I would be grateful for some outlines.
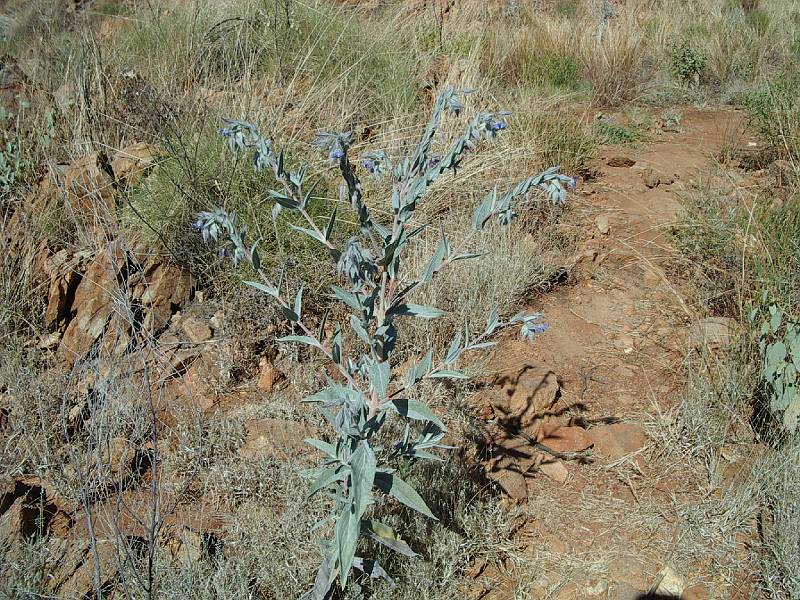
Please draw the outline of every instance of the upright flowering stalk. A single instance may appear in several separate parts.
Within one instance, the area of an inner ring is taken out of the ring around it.
[[[472,259],[479,255],[469,250],[473,236],[494,220],[503,227],[515,219],[514,203],[519,199],[542,191],[551,203],[562,204],[575,181],[553,168],[525,179],[504,194],[492,189],[477,206],[472,217],[472,231],[453,245],[441,226],[439,243],[421,274],[401,277],[401,257],[407,245],[425,229],[410,224],[429,187],[447,171],[456,172],[463,159],[507,129],[507,111],[477,113],[443,154],[431,151],[445,113],[458,116],[465,110],[459,94],[450,87],[438,97],[431,117],[413,154],[393,161],[382,151],[364,153],[359,162],[366,171],[386,182],[393,212],[389,219],[376,219],[363,199],[361,183],[348,155],[353,139],[351,133],[321,132],[314,142],[341,173],[340,195],[357,214],[360,231],[341,247],[332,239],[338,213],[334,210],[326,224],[318,224],[306,210],[312,191],[305,188],[306,167],[287,172],[283,153],[250,122],[228,120],[221,132],[233,152],[252,152],[254,169],[270,171],[278,187],[267,191],[275,201],[274,218],[284,208],[300,214],[306,226],[291,226],[325,246],[344,285],[331,287],[331,293],[351,315],[335,327],[332,336],[326,338],[321,327],[315,332],[303,318],[303,286],[292,299],[284,297],[261,265],[256,242],[249,242],[235,215],[219,209],[198,214],[193,225],[207,241],[222,242],[234,261],[251,264],[259,278],[245,283],[271,296],[296,330],[279,341],[307,344],[322,353],[338,370],[342,378],[328,380],[326,386],[304,400],[317,404],[336,435],[331,441],[305,440],[325,456],[319,467],[309,472],[311,496],[324,491],[331,499],[331,511],[324,521],[333,524],[333,538],[321,542],[323,558],[312,589],[304,597],[315,600],[330,598],[337,587],[345,588],[354,568],[370,578],[392,579],[376,561],[358,555],[359,539],[364,536],[410,558],[418,554],[385,524],[365,517],[380,494],[436,520],[421,495],[396,474],[400,461],[438,460],[434,451],[444,449],[445,423],[423,402],[409,398],[410,391],[422,381],[466,378],[456,366],[463,353],[491,347],[490,337],[500,328],[519,325],[521,335],[530,340],[547,329],[540,313],[520,313],[503,322],[496,309],[488,316],[485,328],[477,336],[466,325],[435,358],[432,347],[401,377],[395,373],[392,356],[398,337],[398,324],[406,317],[433,319],[445,314],[439,308],[413,303],[413,294],[455,261]],[[373,439],[392,416],[406,420],[405,435],[390,447],[373,445]],[[343,329],[351,328],[355,343],[345,348]]]

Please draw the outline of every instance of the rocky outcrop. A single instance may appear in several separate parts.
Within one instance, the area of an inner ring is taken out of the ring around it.
[[[178,266],[159,256],[140,251],[125,250],[118,243],[111,243],[93,256],[78,253],[70,256],[60,252],[50,263],[50,282],[45,322],[52,331],[63,333],[58,349],[69,365],[81,358],[103,338],[103,346],[111,355],[120,355],[125,353],[133,334],[142,332],[154,336],[164,329],[177,309],[189,300],[192,287],[192,277]]]

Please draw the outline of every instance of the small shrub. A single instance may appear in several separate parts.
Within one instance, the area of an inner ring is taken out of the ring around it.
[[[602,115],[592,123],[592,131],[598,143],[603,144],[613,145],[634,144],[640,142],[643,138],[641,134],[633,128],[617,123],[612,122]]]
[[[706,67],[707,63],[707,56],[704,51],[691,44],[689,41],[685,40],[680,42],[672,44],[670,48],[671,63],[670,64],[673,75],[683,83],[690,83],[699,84],[701,75]]]
[[[623,101],[636,97],[648,76],[644,63],[646,55],[644,35],[634,22],[620,23],[613,21],[598,30],[586,29],[581,37],[574,33],[571,43],[579,45],[580,58],[583,68],[583,75],[592,85],[595,103],[601,105],[616,105]]]
[[[745,20],[749,27],[751,27],[758,36],[765,36],[769,29],[770,23],[769,14],[760,9],[753,9],[746,13]]]
[[[764,316],[759,331],[759,349],[763,359],[762,374],[769,400],[769,408],[775,416],[781,420],[783,427],[791,433],[795,433],[800,417],[800,396],[797,391],[800,386],[800,323],[793,320],[775,305],[771,304],[768,308],[768,314]],[[755,322],[758,317],[758,311],[754,310],[750,318]]]
[[[357,556],[361,536],[409,558],[417,555],[387,524],[367,517],[390,498],[423,515],[436,519],[427,503],[404,479],[418,460],[440,460],[432,451],[444,448],[445,425],[423,400],[413,399],[420,383],[467,377],[454,367],[462,354],[492,346],[488,338],[501,327],[519,326],[522,335],[530,340],[546,329],[539,313],[520,313],[503,322],[495,308],[477,335],[468,324],[450,340],[447,350],[435,358],[431,347],[400,378],[394,356],[401,317],[433,319],[445,314],[439,308],[413,303],[415,289],[423,288],[452,263],[478,257],[471,249],[473,240],[492,220],[506,226],[516,217],[514,202],[538,189],[544,190],[552,203],[563,203],[567,194],[563,184],[574,187],[574,181],[552,169],[525,179],[503,195],[495,188],[485,196],[473,213],[471,233],[452,243],[440,224],[440,241],[422,273],[406,276],[401,269],[403,250],[426,229],[413,220],[431,185],[448,171],[455,171],[467,154],[474,152],[482,141],[492,139],[506,128],[505,112],[479,112],[441,157],[432,152],[445,113],[460,114],[465,107],[452,87],[440,94],[422,138],[411,156],[393,161],[384,151],[364,153],[360,163],[367,172],[390,183],[391,218],[373,215],[363,198],[361,182],[347,154],[354,138],[350,133],[320,133],[314,143],[341,172],[340,195],[354,210],[361,232],[340,245],[333,236],[338,214],[335,209],[322,227],[306,210],[313,187],[306,189],[307,167],[289,171],[284,154],[250,122],[230,121],[221,131],[233,151],[251,153],[255,170],[269,170],[280,189],[267,189],[274,202],[273,219],[286,209],[300,216],[308,227],[292,227],[321,245],[329,253],[344,287],[331,286],[332,294],[351,315],[327,336],[324,321],[313,328],[303,310],[303,285],[288,299],[262,267],[257,240],[251,241],[235,215],[220,209],[199,213],[193,226],[205,239],[223,242],[223,251],[236,263],[249,263],[260,280],[245,282],[273,299],[296,332],[278,341],[304,344],[322,353],[338,373],[336,380],[329,378],[325,387],[305,400],[322,405],[321,412],[335,432],[335,441],[305,440],[325,456],[320,467],[305,474],[312,480],[311,495],[324,491],[333,501],[332,511],[321,523],[331,523],[334,538],[321,542],[323,561],[308,597],[317,600],[328,598],[336,583],[343,589],[358,569],[365,577],[392,582],[391,577],[374,558]],[[398,414],[405,419],[400,440],[388,433],[391,414]]]
[[[549,52],[541,56],[532,56],[525,66],[525,79],[536,84],[544,84],[559,88],[574,89],[578,87],[580,80],[580,65],[572,56],[563,56]]]
[[[782,157],[795,161],[800,160],[800,93],[800,73],[778,79],[745,97],[744,103],[750,115],[751,121],[765,141]]]

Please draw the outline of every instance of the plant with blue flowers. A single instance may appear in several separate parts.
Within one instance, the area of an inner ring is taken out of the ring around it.
[[[494,187],[473,210],[471,231],[456,243],[450,241],[442,224],[439,233],[440,240],[422,273],[407,274],[403,269],[403,250],[427,229],[414,223],[414,214],[432,184],[449,171],[455,174],[464,159],[506,129],[508,112],[478,112],[442,155],[431,152],[446,113],[458,116],[465,110],[460,93],[449,87],[438,98],[422,137],[411,155],[394,161],[384,150],[362,154],[360,164],[369,174],[385,182],[391,198],[391,216],[378,218],[364,201],[361,182],[348,154],[354,140],[350,133],[321,132],[314,142],[341,174],[340,198],[357,214],[358,233],[341,244],[333,240],[338,210],[333,211],[326,223],[317,223],[308,210],[315,186],[307,186],[307,166],[287,171],[284,153],[251,122],[229,120],[221,131],[232,151],[251,154],[255,170],[268,170],[277,185],[267,191],[274,201],[273,218],[286,209],[299,214],[306,226],[291,226],[300,233],[314,239],[326,249],[342,284],[331,286],[332,295],[350,313],[327,337],[325,321],[313,328],[303,314],[303,286],[290,298],[284,296],[262,266],[257,240],[251,241],[236,216],[221,209],[198,213],[194,225],[206,241],[218,242],[234,263],[248,263],[259,277],[245,283],[273,298],[295,331],[278,341],[306,344],[324,355],[339,374],[305,401],[320,405],[320,411],[335,433],[331,442],[315,439],[305,440],[324,455],[321,465],[306,474],[311,480],[310,495],[325,493],[331,500],[330,514],[322,521],[332,525],[332,538],[321,542],[323,558],[312,588],[303,598],[322,600],[352,582],[354,569],[369,577],[393,581],[376,560],[358,555],[359,539],[364,536],[402,555],[413,557],[418,555],[392,528],[368,517],[373,506],[394,500],[432,519],[437,519],[420,494],[398,475],[398,467],[420,460],[441,460],[434,452],[444,449],[445,425],[426,403],[410,398],[412,389],[424,380],[464,379],[466,375],[456,367],[463,354],[492,347],[491,336],[503,327],[518,326],[523,336],[531,341],[547,328],[540,313],[520,313],[504,321],[495,308],[478,334],[467,323],[438,354],[430,347],[401,378],[392,359],[403,318],[435,319],[445,313],[436,307],[413,303],[414,291],[429,283],[451,264],[480,256],[469,249],[474,236],[494,221],[505,227],[514,220],[516,202],[537,192],[554,204],[563,204],[574,180],[559,173],[556,167],[524,179],[503,194]],[[405,419],[403,437],[387,447],[377,436],[390,418]]]

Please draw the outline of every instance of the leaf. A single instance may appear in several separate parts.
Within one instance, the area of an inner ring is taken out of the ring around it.
[[[401,416],[415,420],[430,422],[434,424],[443,431],[446,431],[446,427],[436,414],[425,404],[416,400],[402,399],[394,399],[383,405],[386,408],[390,408],[396,411]]]
[[[487,323],[484,335],[491,335],[496,329],[499,323],[499,311],[497,307],[494,307],[487,318]]]
[[[486,223],[491,217],[495,207],[497,196],[497,189],[496,185],[484,198],[474,211],[472,221],[472,226],[475,231],[478,231],[482,230]]]
[[[373,388],[381,399],[386,398],[389,383],[391,375],[390,364],[387,362],[386,362],[368,364],[368,373],[370,382]]]
[[[428,283],[433,279],[434,275],[443,263],[447,255],[448,243],[442,227],[440,243],[432,256],[424,272],[421,277],[421,282]]]
[[[258,252],[257,247],[258,242],[255,242],[251,248],[251,259],[253,268],[257,271],[261,270],[260,269],[261,263],[260,256]]]
[[[293,225],[290,225],[293,229],[297,231],[305,234],[324,245],[325,245],[327,240],[322,236],[314,230]]]
[[[295,323],[299,322],[300,319],[298,314],[290,308],[281,305],[280,309],[285,318]]]
[[[258,282],[252,281],[244,281],[245,284],[258,290],[274,297],[275,298],[279,298],[279,293],[276,287],[269,283],[263,284]]]
[[[341,328],[337,324],[331,343],[331,353],[333,361],[337,364],[342,364],[343,353],[342,336]]]
[[[360,312],[364,310],[361,303],[356,295],[337,286],[331,286],[334,296],[348,306]]]
[[[377,561],[370,559],[364,559],[360,557],[355,557],[353,563],[353,567],[359,570],[373,579],[384,579],[392,588],[396,587],[395,582],[381,566]]]
[[[462,351],[461,346],[461,342],[462,338],[461,334],[457,332],[454,338],[451,343],[447,354],[445,360],[446,364],[451,364],[457,361]]]
[[[370,344],[369,334],[363,326],[360,320],[355,315],[351,315],[350,322],[351,327],[360,339],[366,344]]]
[[[333,587],[333,583],[338,573],[333,567],[335,561],[327,556],[317,571],[313,588],[310,592],[303,597],[312,600],[329,600],[331,591]]]
[[[335,447],[333,445],[323,441],[312,438],[306,438],[304,441],[308,444],[321,451],[329,457],[334,459],[338,459]]]
[[[770,305],[771,320],[770,318],[770,326],[773,332],[777,332],[779,329],[782,322],[783,316],[782,312],[775,307]]]
[[[279,192],[272,190],[268,190],[268,194],[280,205],[286,208],[291,209],[295,209],[299,206],[298,202]]]
[[[450,258],[452,262],[477,258],[481,257],[486,255],[486,253],[461,253]]]
[[[419,494],[408,484],[396,475],[388,473],[384,471],[376,471],[374,483],[376,487],[385,493],[393,497],[406,506],[423,514],[434,520],[438,520],[433,514]]]
[[[404,556],[413,557],[419,556],[388,526],[378,521],[361,519],[361,529],[364,534],[381,544]]]
[[[396,306],[389,311],[389,314],[392,314],[400,316],[412,316],[427,319],[432,319],[440,317],[447,313],[434,307],[433,307],[409,303],[404,303]]]
[[[468,347],[469,350],[487,349],[493,347],[497,345],[497,342],[482,342],[484,343],[473,344]]]
[[[302,300],[303,286],[302,283],[298,291],[294,303],[294,313],[298,316],[297,321],[301,320],[302,314]]]
[[[468,379],[468,376],[462,372],[451,370],[440,370],[429,374],[426,378],[433,379],[439,378],[460,379]]]
[[[331,238],[332,234],[337,215],[337,207],[334,207],[327,224],[324,233],[325,238],[328,242]]]
[[[324,469],[316,479],[310,488],[307,498],[311,498],[320,490],[337,481],[344,479],[349,473],[349,469],[343,468],[339,464],[339,466]]]
[[[416,382],[420,380],[430,371],[432,363],[432,358],[433,352],[431,348],[429,350],[420,362],[415,366],[409,370],[406,379],[407,387],[413,386]]]
[[[275,341],[284,342],[294,342],[303,343],[314,347],[322,350],[322,347],[318,341],[308,336],[300,335],[291,335],[279,338]]]
[[[372,487],[375,479],[377,462],[374,452],[366,441],[362,441],[351,457],[351,480],[349,501],[336,523],[336,539],[342,587],[346,586],[347,579],[354,560],[356,547],[360,530],[361,517],[372,500]]]

